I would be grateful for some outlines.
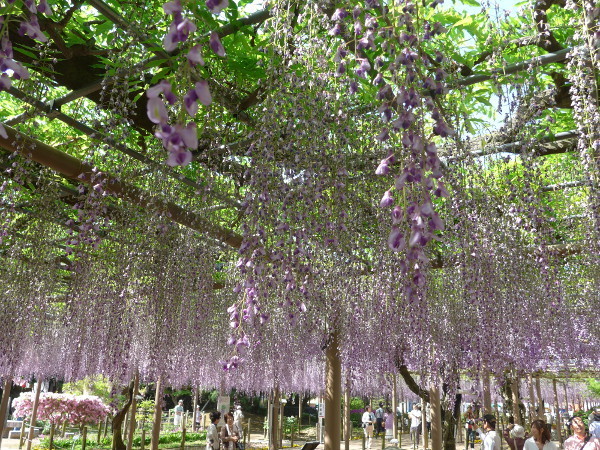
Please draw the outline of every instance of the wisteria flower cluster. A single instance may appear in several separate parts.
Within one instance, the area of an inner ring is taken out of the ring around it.
[[[184,166],[190,163],[193,158],[192,150],[198,149],[197,125],[192,120],[186,124],[180,119],[174,124],[169,124],[169,114],[166,105],[175,106],[179,100],[172,90],[171,84],[167,80],[163,80],[147,90],[147,113],[150,120],[158,126],[155,136],[161,140],[169,155],[166,162],[170,166]],[[175,51],[179,45],[188,42],[197,29],[196,24],[189,18],[183,16],[183,7],[180,0],[174,0],[163,4],[164,12],[173,17],[168,33],[164,36],[163,44],[166,51],[171,52]],[[183,106],[188,115],[193,119],[197,115],[199,108],[199,103],[207,107],[212,104],[212,97],[207,79],[195,79],[192,88],[183,96]],[[192,75],[192,68],[205,65],[200,46],[195,43],[185,55],[188,66],[186,82],[198,77]],[[221,57],[225,57],[225,50],[217,33],[213,31],[210,35],[209,45],[215,54]],[[218,14],[229,5],[228,1],[216,1],[208,0],[205,6],[214,14]]]

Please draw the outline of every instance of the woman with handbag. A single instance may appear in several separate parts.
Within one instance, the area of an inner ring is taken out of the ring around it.
[[[240,435],[239,430],[234,424],[234,419],[233,414],[229,413],[224,414],[225,425],[221,427],[221,441],[223,445],[223,450],[236,450]]]

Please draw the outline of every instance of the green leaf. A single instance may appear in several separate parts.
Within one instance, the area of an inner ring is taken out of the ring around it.
[[[473,16],[468,16],[464,18],[455,23],[454,23],[453,27],[457,27],[462,26],[464,27],[472,25],[474,21]]]

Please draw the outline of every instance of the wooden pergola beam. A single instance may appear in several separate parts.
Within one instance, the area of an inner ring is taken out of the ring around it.
[[[120,181],[111,175],[104,172],[100,175],[93,172],[93,167],[68,154],[30,137],[24,136],[11,127],[5,126],[9,138],[0,137],[0,147],[11,152],[18,152],[28,158],[53,170],[74,181],[87,184],[103,182],[105,191],[145,209],[155,209],[159,212],[166,215],[175,222],[187,227],[208,235],[234,248],[239,248],[243,238],[232,231],[210,223],[204,219],[172,202],[157,198],[152,198],[150,194],[141,189],[134,186]]]

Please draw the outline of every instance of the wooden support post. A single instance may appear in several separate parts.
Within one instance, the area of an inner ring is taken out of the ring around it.
[[[155,405],[153,422],[152,431],[151,446],[151,450],[158,450],[159,441],[162,422],[162,393],[163,389],[162,382],[162,376],[159,376],[156,384]]]
[[[537,414],[535,410],[536,409],[536,405],[534,391],[534,383],[532,374],[528,374],[529,396],[529,418],[530,424],[537,416]]]
[[[192,431],[195,432],[197,431],[196,418],[198,403],[199,388],[196,386],[194,390],[193,404],[192,415]]]
[[[280,399],[280,407],[279,405],[280,411],[280,421],[279,432],[278,436],[279,448],[283,448],[284,430],[284,407]]]
[[[182,436],[180,445],[180,449],[183,450],[184,450],[185,446],[186,436],[186,429],[184,424],[182,427]]]
[[[545,419],[545,407],[544,402],[541,391],[540,378],[539,376],[536,376],[535,383],[536,381],[536,390],[538,401],[538,413],[537,415],[538,419]]]
[[[144,450],[145,448],[145,443],[146,435],[145,437],[146,432],[145,428],[142,428],[141,442],[140,446],[140,450]]]
[[[269,432],[269,450],[279,450],[279,438],[278,434],[279,430],[279,412],[281,404],[280,403],[280,394],[279,387],[275,387],[273,395],[272,408],[271,418]]]
[[[326,350],[326,377],[324,430],[325,430],[324,446],[325,450],[340,450],[341,432],[341,361],[339,353],[338,340],[338,333],[335,331],[331,334],[331,338]]]
[[[41,389],[43,381],[43,379],[41,376],[37,381],[35,396],[32,408],[32,412],[29,430],[27,441],[26,450],[31,450],[32,445],[32,441],[34,437],[34,430],[37,419],[37,412],[39,404],[39,398],[41,393]]]
[[[351,433],[350,406],[351,399],[350,392],[350,379],[347,375],[344,396],[344,449],[349,450],[350,446]]]
[[[397,400],[397,380],[395,372],[392,376],[392,413],[394,418],[393,422],[392,437],[398,439],[398,433],[397,412],[397,406],[398,408]]]
[[[299,428],[302,424],[303,406],[303,395],[301,394],[299,394],[299,403],[298,422],[298,423]]]
[[[22,448],[24,442],[25,430],[26,426],[25,425],[25,420],[22,421],[21,428],[19,438],[19,450]]]
[[[513,416],[516,424],[524,425],[523,420],[521,416],[519,405],[520,401],[519,388],[519,377],[516,373],[512,382],[512,402]]]
[[[104,422],[103,435],[103,439],[106,438],[107,433],[108,429],[108,425],[109,419],[108,415],[107,415]],[[64,436],[64,426],[66,426],[66,422],[63,426],[63,438]]]
[[[567,382],[565,379],[565,381],[563,384],[564,392],[564,396],[565,410],[566,412],[568,416],[569,414],[569,405],[567,391]],[[573,409],[575,409],[574,407]]]
[[[137,403],[136,396],[138,392],[139,388],[139,372],[136,370],[134,377],[134,386],[132,394],[132,401],[130,407],[129,422],[128,439],[126,449],[128,450],[132,450],[132,446],[136,425],[136,417]]]
[[[49,450],[53,450],[53,443],[55,431],[55,427],[56,427],[54,423],[51,424],[49,439]]]
[[[10,397],[10,393],[12,388],[12,377],[7,377],[4,383],[2,399],[0,403],[0,445],[1,447],[2,438],[7,417],[8,405]]]
[[[557,432],[558,442],[559,440],[561,447],[563,443],[561,425],[561,421],[559,407],[558,397],[557,390],[557,385],[555,377],[553,380],[554,402],[556,422]]]
[[[484,368],[482,378],[483,402],[484,414],[493,414],[491,398],[490,379],[488,370]]]
[[[428,449],[429,447],[429,439],[427,431],[426,422],[426,405],[425,401],[421,398],[421,427],[422,435],[423,449]]]
[[[443,445],[442,432],[441,407],[440,390],[438,384],[430,385],[429,393],[430,393],[431,422],[431,445],[432,449],[442,449]]]
[[[100,443],[102,433],[102,429],[103,423],[101,422],[98,423],[97,438],[97,445],[101,444]]]
[[[247,432],[245,436],[245,442],[248,447],[250,443],[251,424],[251,420],[252,419],[248,418],[247,427]]]

